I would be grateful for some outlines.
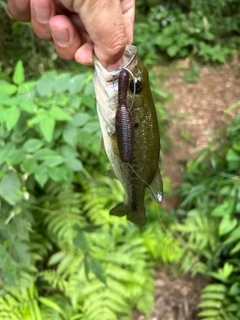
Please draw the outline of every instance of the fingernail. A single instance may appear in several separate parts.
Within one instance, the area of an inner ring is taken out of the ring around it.
[[[50,21],[49,20],[51,16],[51,7],[49,6],[44,6],[40,5],[37,1],[33,3],[33,7],[36,15],[37,20],[42,23],[46,23]]]
[[[59,30],[52,30],[52,35],[55,41],[62,46],[64,46],[68,45],[69,41],[69,34],[67,29],[63,29]]]
[[[16,4],[17,9],[21,12],[26,10],[27,9],[29,5],[28,1],[16,1],[15,6]]]

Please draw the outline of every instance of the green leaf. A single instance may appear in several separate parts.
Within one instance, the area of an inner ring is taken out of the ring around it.
[[[37,83],[36,81],[28,81],[30,82],[26,82],[20,85],[18,89],[18,94],[20,94],[21,95],[26,93],[30,91],[34,88],[36,87]]]
[[[58,155],[55,151],[52,150],[47,148],[42,148],[44,149],[41,149],[35,153],[34,157],[36,160],[40,160],[43,161]]]
[[[167,48],[167,52],[170,57],[172,57],[176,56],[177,52],[178,54],[179,48],[179,47],[173,44],[172,46],[171,44],[171,46]]]
[[[24,84],[23,83],[25,79],[24,72],[23,62],[21,60],[17,62],[14,72],[13,77],[13,82],[18,85]]]
[[[42,304],[55,310],[61,314],[63,314],[64,313],[62,309],[52,300],[45,297],[39,297],[38,299]]]
[[[0,149],[0,164],[4,163],[8,157],[15,153],[16,152],[16,148],[14,144],[13,143],[9,143],[7,144]]]
[[[200,317],[217,317],[219,314],[219,310],[215,309],[210,309],[208,310],[201,311],[200,313],[198,313],[199,318]]]
[[[32,138],[32,139],[27,140],[24,144],[23,147],[24,148],[26,152],[33,153],[34,153],[42,147],[43,143],[41,140]]]
[[[72,119],[65,111],[58,107],[52,107],[50,110],[50,114],[53,119],[60,121],[70,121]]]
[[[82,129],[83,131],[91,133],[98,132],[100,132],[100,127],[99,122],[90,122],[86,124]]]
[[[228,233],[234,229],[237,225],[238,222],[237,219],[233,219],[227,215],[223,217],[219,225],[219,232],[218,232],[220,236],[222,236]]]
[[[49,177],[53,180],[58,182],[63,181],[68,181],[68,177],[66,168],[62,166],[60,167],[55,167],[49,168],[48,173]]]
[[[76,96],[70,96],[68,97],[69,101],[68,104],[69,108],[74,108],[72,109],[78,110],[80,108],[82,100],[82,97]]]
[[[41,120],[40,123],[40,128],[43,135],[47,142],[51,142],[53,137],[53,135],[55,124],[55,120],[50,117],[51,116],[45,115],[44,115]]]
[[[230,276],[233,271],[234,268],[233,265],[227,262],[223,264],[225,265],[224,266],[222,270],[223,272],[223,277],[226,279]]]
[[[227,291],[227,289],[225,285],[223,284],[219,284],[215,283],[213,284],[208,285],[201,291],[204,292],[221,292],[226,293]]]
[[[41,187],[45,187],[44,186],[48,179],[48,172],[47,167],[46,167],[42,165],[43,166],[38,166],[37,170],[36,168],[35,176],[36,180],[37,180]]]
[[[63,137],[64,141],[70,145],[70,146],[75,147],[77,143],[78,137],[78,132],[76,128],[70,125],[67,125],[64,129],[63,133]]]
[[[1,115],[0,119],[0,123],[4,123],[5,121],[5,112],[6,108],[4,108],[4,107],[0,105],[0,115]]]
[[[7,259],[4,265],[3,270],[3,275],[4,279],[8,285],[13,286],[16,284],[17,276],[17,270],[16,266],[14,262],[10,257],[9,259]]]
[[[75,148],[73,148],[67,145],[65,145],[61,147],[60,152],[62,156],[66,159],[76,158],[78,155],[78,153]]]
[[[15,106],[6,109],[5,114],[5,121],[8,132],[9,131],[15,126],[20,116],[20,109]]]
[[[82,113],[81,112],[74,114],[74,115],[72,119],[71,124],[76,127],[81,127],[85,125],[90,121],[90,117],[89,114],[85,113]]]
[[[76,236],[73,240],[73,244],[75,248],[82,250],[84,252],[90,252],[90,249],[86,238],[84,232],[80,232],[78,231]]]
[[[55,167],[63,163],[65,159],[59,155],[59,156],[52,157],[46,160],[45,159],[44,165],[51,168],[54,167]]]
[[[38,163],[37,163],[36,159],[32,158],[25,160],[22,164],[21,166],[23,170],[31,174],[36,172],[38,167]]]
[[[231,255],[235,254],[236,252],[240,251],[240,241],[239,241],[230,252]]]
[[[40,79],[37,83],[37,92],[38,92],[40,96],[49,96],[47,95],[53,91],[53,90],[55,79],[55,75],[53,73],[49,72],[50,73],[45,73]]]
[[[17,86],[16,86],[12,84],[0,84],[0,92],[6,93],[7,95],[11,95],[17,92],[17,88],[18,90]]]
[[[93,82],[90,82],[85,86],[83,94],[85,96],[90,96],[94,95],[95,92]]]
[[[20,108],[24,111],[28,113],[32,114],[36,113],[37,109],[37,107],[34,103],[33,101],[29,100],[25,100],[20,103]]]
[[[21,199],[21,196],[18,194],[21,188],[21,184],[20,180],[18,176],[15,172],[10,172],[6,174],[5,174],[0,183],[0,196],[5,200],[12,205],[14,205],[18,202],[17,201]]]
[[[225,110],[222,112],[227,113],[231,113],[231,111],[232,111],[240,106],[240,101],[238,101],[236,102],[229,107]]]
[[[211,211],[211,216],[214,217],[222,217],[227,215],[231,215],[233,211],[235,203],[233,199],[229,198],[231,199],[226,200],[221,204],[219,205]]]
[[[228,244],[232,242],[236,241],[240,239],[240,227],[237,228],[231,232],[231,233],[228,237],[226,241],[223,243]]]
[[[99,261],[93,258],[91,258],[90,262],[90,266],[92,271],[96,276],[99,280],[105,284],[106,284],[106,279],[104,275],[104,270],[102,266]]]
[[[212,300],[205,300],[207,301],[203,301],[197,306],[200,308],[215,308],[219,309],[221,307],[221,303],[220,301]]]
[[[240,160],[240,156],[235,150],[231,149],[229,149],[226,156],[227,161],[235,161]]]
[[[89,255],[85,255],[84,258],[84,269],[86,278],[89,280],[90,265],[89,259]]]
[[[96,101],[93,97],[89,96],[86,96],[82,97],[82,104],[87,107],[91,108],[95,108],[96,102]]]
[[[6,158],[6,161],[8,165],[14,165],[22,163],[25,159],[25,153],[23,149],[18,149],[17,151],[17,148],[13,154],[9,154]]]
[[[48,261],[48,266],[51,266],[57,264],[65,257],[66,253],[64,251],[61,251],[54,253],[50,258]]]
[[[69,91],[70,94],[75,94],[80,92],[83,88],[85,84],[85,80],[86,76],[85,74],[81,74],[77,75],[72,78],[71,78],[70,82]]]
[[[75,158],[70,158],[65,161],[67,167],[74,171],[78,172],[79,171],[83,171],[83,166],[81,161]]]
[[[65,73],[58,75],[54,83],[54,90],[56,93],[60,93],[68,90],[70,86],[70,74],[68,73]]]
[[[234,296],[239,296],[240,292],[240,282],[236,282],[230,287],[229,291],[229,295]]]

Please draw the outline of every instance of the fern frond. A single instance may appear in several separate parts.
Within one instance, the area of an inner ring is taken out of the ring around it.
[[[83,310],[84,319],[100,320],[101,319],[112,320],[117,319],[117,313],[123,313],[123,309],[125,314],[130,314],[131,311],[127,302],[123,298],[119,292],[111,290],[108,286],[104,285],[100,289],[93,291],[83,290],[82,294],[86,297],[85,301],[82,312]],[[86,294],[90,292],[92,293],[90,295]]]
[[[199,308],[204,309],[197,315],[205,320],[209,320],[213,318],[216,319],[220,320],[231,319],[231,313],[230,313],[225,310],[226,308],[227,295],[228,291],[227,286],[223,284],[210,284],[203,289],[201,295],[201,300],[202,300],[198,305]]]
[[[41,277],[51,285],[53,289],[57,289],[64,293],[66,292],[67,288],[67,283],[66,279],[59,274],[56,270],[44,270],[43,272],[39,273],[40,278]]]
[[[18,289],[14,288],[9,289],[9,292],[0,298],[0,319],[23,320],[42,320],[41,312],[38,303],[38,297],[36,289],[33,285],[32,287],[18,291]]]
[[[109,215],[109,210],[115,205],[119,202],[123,202],[123,195],[124,197],[123,189],[121,185],[117,180],[113,179],[104,176],[86,186],[86,192],[82,196],[81,200],[83,207],[83,211],[85,211],[88,217],[93,223],[98,224],[103,224],[107,222],[111,222],[118,221],[120,218],[113,217]],[[126,225],[126,219],[120,219],[120,222]]]

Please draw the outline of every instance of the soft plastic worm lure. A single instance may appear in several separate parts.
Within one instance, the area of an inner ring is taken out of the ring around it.
[[[118,82],[119,89],[118,90],[118,100],[119,98],[118,106],[116,114],[116,128],[117,142],[121,161],[125,163],[130,163],[131,161],[133,149],[134,133],[134,124],[132,115],[130,110],[127,105],[127,94],[129,79],[129,73],[125,68],[120,71]]]

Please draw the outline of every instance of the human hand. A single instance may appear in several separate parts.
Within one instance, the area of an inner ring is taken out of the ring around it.
[[[135,0],[8,0],[8,10],[15,19],[22,21],[31,21],[33,29],[37,36],[43,39],[53,41],[57,52],[60,57],[67,60],[75,59],[77,62],[88,65],[93,65],[93,49],[101,64],[110,71],[111,71],[121,66],[121,60],[127,43],[132,43],[135,6]]]

